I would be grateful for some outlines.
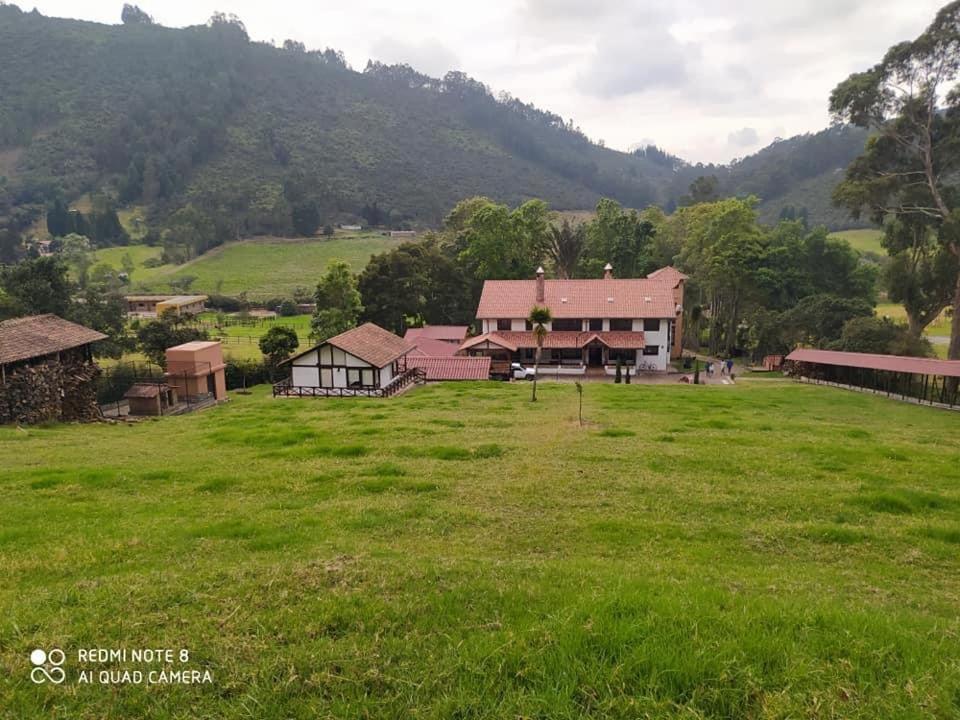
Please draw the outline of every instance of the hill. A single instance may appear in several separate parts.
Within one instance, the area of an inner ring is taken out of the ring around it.
[[[28,649],[58,644],[69,654],[68,681],[55,701],[63,716],[248,718],[359,717],[805,717],[815,703],[821,717],[953,717],[960,685],[956,598],[960,590],[958,450],[936,440],[960,433],[958,415],[829,388],[761,380],[722,386],[585,385],[583,429],[577,424],[577,395],[572,384],[543,383],[535,405],[525,384],[453,383],[423,387],[391,400],[274,400],[264,386],[207,412],[124,426],[0,427],[1,514],[0,549],[6,576],[0,594],[9,639],[0,645],[0,703],[12,718],[45,716],[51,693],[28,682]],[[77,685],[77,647],[185,647],[191,669],[211,671],[212,684],[187,687]]]
[[[371,255],[391,249],[403,241],[374,233],[341,234],[331,239],[294,239],[270,237],[228,242],[189,262],[179,265],[144,266],[144,262],[159,257],[160,249],[137,245],[101,249],[95,252],[96,261],[120,267],[124,255],[130,253],[135,266],[131,276],[131,287],[137,291],[154,292],[170,292],[170,283],[190,278],[189,291],[237,296],[244,292],[251,301],[292,297],[295,288],[313,289],[331,261],[342,260],[350,264],[354,272],[361,272]]]
[[[335,50],[310,51],[290,41],[282,48],[250,41],[241,23],[218,14],[207,26],[173,29],[140,22],[117,26],[51,18],[3,4],[0,17],[0,225],[22,233],[58,196],[71,201],[91,193],[143,208],[151,227],[161,228],[173,210],[192,203],[214,222],[219,241],[258,234],[303,234],[302,225],[363,217],[368,224],[434,224],[460,199],[481,193],[512,204],[539,196],[558,209],[591,209],[602,195],[632,207],[675,204],[699,174],[718,174],[728,192],[758,194],[773,217],[786,202],[807,207],[811,221],[850,225],[828,214],[829,172],[842,167],[863,142],[855,131],[826,132],[784,141],[730,166],[690,165],[661,152],[622,153],[592,142],[570,121],[511,97],[496,97],[481,83],[455,71],[435,80],[409,68],[372,63],[362,72],[353,71]],[[817,201],[789,195],[803,181],[821,185]]]

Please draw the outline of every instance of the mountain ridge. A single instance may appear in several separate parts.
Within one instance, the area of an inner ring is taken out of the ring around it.
[[[351,69],[336,50],[310,51],[289,40],[282,48],[250,41],[242,24],[221,14],[207,25],[176,28],[140,23],[113,25],[48,17],[0,4],[0,97],[0,214],[11,228],[21,230],[57,198],[72,200],[87,193],[104,194],[120,205],[145,205],[151,226],[161,226],[177,209],[189,204],[208,214],[222,238],[264,234],[298,234],[296,217],[313,212],[324,221],[362,217],[385,224],[435,225],[460,198],[482,194],[513,205],[538,196],[557,209],[587,209],[607,195],[632,208],[655,204],[671,209],[683,199],[691,182],[701,175],[716,175],[721,194],[757,194],[763,218],[771,220],[807,196],[817,203],[804,214],[835,229],[859,225],[829,208],[829,192],[789,194],[799,186],[844,167],[862,149],[864,134],[844,127],[784,140],[730,165],[692,165],[660,151],[620,152],[594,143],[569,121],[504,94],[495,98],[486,86],[458,71],[433,79],[406,66],[371,62],[362,73]],[[817,149],[819,164],[810,162],[811,148]]]

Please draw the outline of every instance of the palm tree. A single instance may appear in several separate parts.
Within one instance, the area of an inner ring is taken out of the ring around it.
[[[536,350],[534,368],[534,372],[531,401],[536,403],[537,397],[537,386],[538,368],[542,352],[543,343],[547,333],[545,325],[550,322],[552,318],[550,310],[546,307],[534,306],[531,310],[528,319],[532,326],[536,341]]]
[[[561,227],[551,226],[548,247],[548,253],[554,264],[558,276],[563,279],[567,279],[573,276],[580,259],[585,243],[586,234],[584,223],[579,223],[576,227],[572,227],[569,221],[565,219]]]

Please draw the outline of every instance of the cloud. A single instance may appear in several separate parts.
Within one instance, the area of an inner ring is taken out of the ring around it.
[[[416,70],[432,77],[441,77],[448,71],[460,68],[461,64],[457,56],[439,41],[430,39],[420,42],[412,42],[393,37],[384,36],[375,42],[370,51],[372,57],[388,64],[408,64]]]
[[[728,136],[728,144],[735,147],[742,148],[747,148],[755,146],[760,142],[759,134],[755,128],[749,127],[744,128],[731,132]]]

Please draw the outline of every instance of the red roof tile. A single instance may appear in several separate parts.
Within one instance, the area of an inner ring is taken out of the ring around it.
[[[61,318],[52,314],[45,314],[12,319],[0,322],[0,363],[4,364],[49,355],[105,339],[107,335]]]
[[[687,280],[688,276],[671,266],[666,266],[648,274],[647,278],[667,283],[671,287],[675,287],[680,281]]]
[[[544,302],[536,301],[536,280],[487,280],[484,284],[476,316],[480,319],[526,318],[535,305],[548,306],[554,318],[672,318],[676,316],[676,307],[671,286],[662,280],[648,279],[581,279],[567,280],[552,279],[544,281]]]
[[[409,328],[406,332],[404,338],[411,341],[416,342],[421,339],[444,340],[444,341],[460,343],[465,339],[469,328],[466,326],[456,326],[437,325],[418,328]]]
[[[287,359],[280,364],[288,364],[328,343],[378,368],[384,367],[400,357],[414,351],[414,344],[372,323],[366,323],[358,327],[344,332]]]
[[[415,348],[413,354],[421,356],[451,356],[455,355],[460,344],[446,341],[427,338],[409,338],[409,332],[405,339],[415,344]]]
[[[645,347],[644,333],[639,331],[605,331],[601,332],[549,331],[544,338],[543,349],[570,349],[581,348],[595,341],[615,349],[637,349]],[[472,338],[463,344],[460,349],[465,350],[487,341],[514,352],[519,348],[533,348],[537,346],[535,334],[531,331],[499,331]]]
[[[485,380],[489,378],[491,358],[487,357],[444,357],[411,355],[407,359],[407,367],[417,367],[425,370],[427,381],[454,380]]]
[[[888,355],[798,348],[787,356],[788,361],[880,370],[925,375],[960,377],[960,361],[956,361]]]
[[[499,346],[511,352],[517,351],[517,347],[506,340],[498,333],[486,333],[472,338],[467,339],[464,343],[460,345],[459,350],[467,350],[477,346],[488,342]]]

